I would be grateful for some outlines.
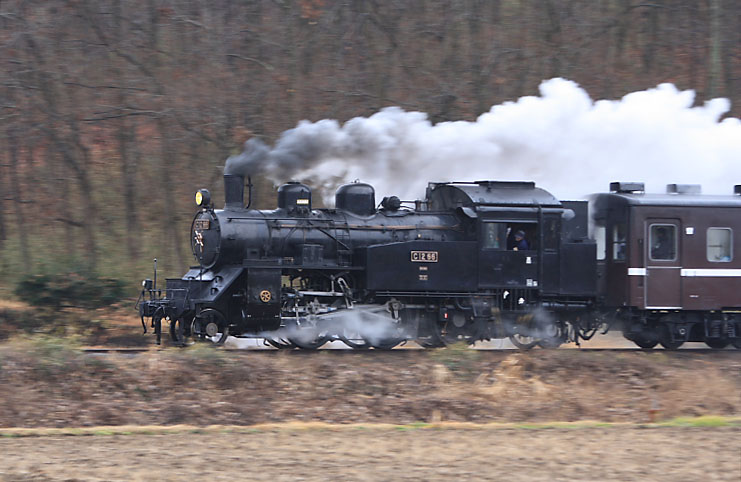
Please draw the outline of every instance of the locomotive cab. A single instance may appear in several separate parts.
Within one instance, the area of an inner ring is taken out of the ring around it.
[[[534,298],[534,292],[558,292],[559,270],[558,253],[561,226],[560,221],[564,209],[559,201],[545,190],[536,187],[533,182],[512,182],[480,181],[472,183],[455,183],[431,184],[428,188],[428,209],[433,210],[456,210],[475,225],[478,242],[478,286],[482,289],[509,290],[518,289],[524,290],[522,296],[507,297],[517,302]]]

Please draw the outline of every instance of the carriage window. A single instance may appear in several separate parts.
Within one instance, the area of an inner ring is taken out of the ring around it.
[[[728,262],[732,261],[732,230],[729,228],[709,228],[707,231],[707,260],[713,262]]]
[[[626,224],[622,223],[614,225],[613,230],[613,259],[619,261],[625,260],[626,256]]]
[[[506,235],[506,223],[487,222],[482,223],[482,248],[487,249],[505,249]]]
[[[650,227],[649,239],[650,251],[650,260],[671,261],[676,260],[676,226],[665,224],[652,224]]]
[[[595,226],[594,229],[593,235],[597,245],[597,260],[605,260],[606,256],[606,230],[605,226]]]

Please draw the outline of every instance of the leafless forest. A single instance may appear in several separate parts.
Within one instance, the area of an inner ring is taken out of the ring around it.
[[[732,117],[741,115],[741,2],[733,0],[379,0],[216,0],[205,2],[190,0],[13,0],[0,2],[0,201],[0,265],[7,283],[25,273],[82,267],[132,282],[148,273],[151,258],[159,257],[167,275],[178,275],[191,261],[187,234],[196,188],[209,187],[218,201],[223,161],[253,135],[270,142],[301,119],[333,118],[343,121],[393,105],[428,113],[433,122],[474,118],[494,104],[536,93],[541,80],[559,76],[579,82],[593,98],[615,98],[668,81],[697,92],[697,102],[717,96],[732,99]],[[274,202],[272,184],[258,179],[258,207],[269,207]]]

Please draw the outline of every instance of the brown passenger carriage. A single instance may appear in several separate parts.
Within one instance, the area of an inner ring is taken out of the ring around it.
[[[738,345],[741,334],[741,186],[736,186],[732,195],[702,195],[698,185],[667,185],[667,194],[646,194],[642,183],[611,183],[611,193],[597,194],[592,199],[593,235],[598,245],[598,290],[606,307],[614,309],[622,323],[624,336],[643,347],[650,348],[659,343],[668,348],[675,348],[687,341],[703,341],[712,347],[721,348],[732,342]]]

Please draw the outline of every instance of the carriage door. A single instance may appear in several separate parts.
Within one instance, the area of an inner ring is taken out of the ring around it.
[[[681,250],[679,245],[681,229],[681,222],[676,219],[647,219],[645,227],[644,253],[646,270],[645,291],[646,308],[660,309],[675,308],[681,308]]]

